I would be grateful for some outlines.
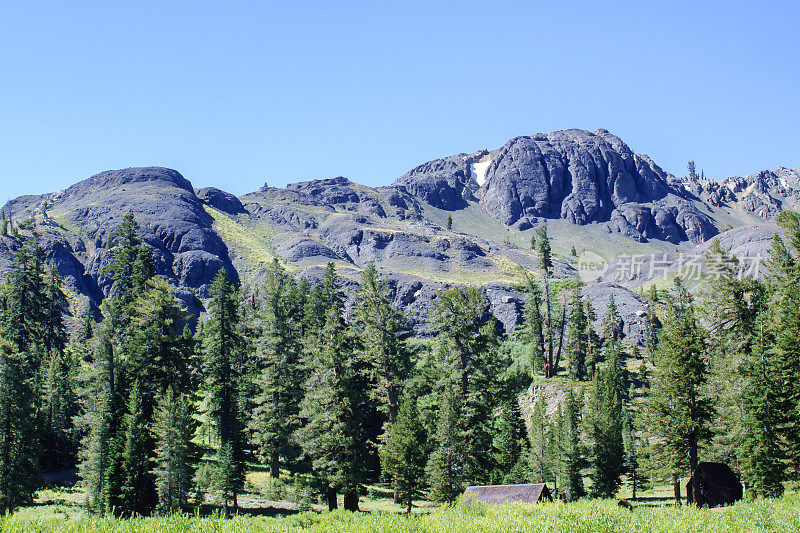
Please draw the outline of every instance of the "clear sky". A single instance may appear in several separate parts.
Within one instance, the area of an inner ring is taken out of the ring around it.
[[[511,137],[568,128],[608,129],[673,173],[683,176],[687,159],[694,158],[707,177],[742,175],[767,168],[800,166],[800,8],[797,1],[618,2],[613,0],[578,1],[470,2],[405,1],[323,2],[79,1],[7,1],[0,3],[0,202],[20,194],[52,192],[105,169],[150,165],[175,167],[197,186],[215,185],[240,195],[264,185],[343,175],[370,186],[388,184],[413,166],[434,158],[500,146]]]

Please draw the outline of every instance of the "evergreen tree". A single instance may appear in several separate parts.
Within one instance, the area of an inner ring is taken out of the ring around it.
[[[155,509],[159,501],[155,478],[151,472],[153,462],[156,458],[156,441],[151,431],[154,424],[157,399],[171,387],[180,393],[189,393],[192,389],[191,373],[194,371],[190,341],[183,335],[183,326],[186,321],[185,311],[179,307],[167,281],[154,277],[146,282],[147,290],[136,299],[133,304],[139,311],[133,318],[131,332],[127,335],[126,352],[127,360],[126,371],[129,380],[133,381],[125,422],[126,441],[123,456],[125,478],[124,512],[146,514]]]
[[[452,228],[453,220],[451,215],[448,214],[446,222],[446,228],[448,231],[453,229]]]
[[[279,477],[280,460],[294,458],[297,454],[292,438],[293,434],[299,427],[299,407],[302,396],[302,386],[304,375],[301,366],[302,345],[300,336],[303,316],[303,295],[294,281],[275,260],[263,286],[263,307],[261,315],[261,335],[257,347],[257,357],[259,369],[254,415],[251,424],[259,454],[270,465],[270,475],[274,478]]]
[[[426,459],[424,451],[425,442],[424,431],[418,420],[415,398],[408,398],[401,404],[396,421],[390,425],[387,441],[381,450],[381,462],[384,470],[391,477],[400,501],[405,503],[410,514],[413,499],[421,494],[422,487],[424,483],[425,465]]]
[[[699,445],[709,437],[708,425],[713,411],[705,392],[707,377],[705,334],[695,314],[691,297],[677,277],[671,299],[667,306],[663,327],[659,335],[659,343],[648,405],[651,432],[661,440],[660,450],[664,455],[667,467],[673,472],[673,478],[677,485],[677,475],[683,472],[693,472],[699,461],[698,455]],[[679,487],[676,486],[676,500],[679,495]]]
[[[527,461],[529,445],[526,426],[522,416],[518,400],[511,397],[505,404],[498,420],[497,435],[495,439],[495,447],[497,451],[497,457],[496,461],[503,481],[505,483],[524,482],[524,478],[519,480],[520,474],[524,475],[527,465],[523,463],[519,464],[521,459]]]
[[[532,481],[545,483],[553,481],[556,477],[554,460],[557,455],[558,451],[554,445],[553,433],[555,429],[546,413],[544,397],[540,397],[534,404],[531,419],[529,465],[530,474]]]
[[[43,391],[43,400],[42,457],[40,462],[47,467],[65,466],[74,463],[78,443],[71,419],[78,414],[78,400],[76,396],[75,365],[73,357],[66,349],[68,338],[63,318],[68,314],[68,304],[61,286],[62,284],[54,265],[50,264],[45,278],[43,320],[40,340],[44,352],[46,364]]]
[[[586,495],[581,474],[581,467],[583,463],[580,440],[580,405],[576,400],[571,384],[567,390],[561,422],[561,438],[559,454],[559,474],[565,501],[574,501]]]
[[[238,375],[235,368],[237,353],[243,343],[238,331],[239,313],[236,291],[222,268],[215,277],[209,290],[211,301],[209,305],[209,317],[203,327],[205,360],[204,367],[207,409],[219,442],[215,466],[215,487],[221,494],[225,504],[226,517],[230,515],[231,507],[238,509],[237,493],[244,487],[244,446],[240,416],[238,412]]]
[[[103,319],[96,333],[92,351],[83,376],[85,408],[78,421],[86,434],[82,443],[80,473],[86,484],[90,509],[101,514],[113,513],[126,514],[145,510],[128,508],[134,497],[126,497],[124,489],[128,475],[124,466],[127,435],[138,436],[138,431],[129,431],[128,422],[137,421],[136,416],[126,416],[131,402],[131,387],[135,381],[128,371],[129,358],[135,351],[132,340],[136,332],[135,319],[139,313],[136,303],[146,289],[146,282],[154,273],[152,250],[137,237],[138,225],[131,214],[127,214],[114,234],[113,262],[102,270],[100,274],[109,275],[114,282],[111,296],[100,305]]]
[[[744,390],[744,418],[742,422],[742,476],[747,485],[748,496],[779,497],[784,493],[783,481],[787,479],[786,466],[784,462],[786,456],[785,443],[781,438],[781,432],[784,415],[782,408],[783,385],[776,359],[769,354],[762,315],[758,320],[759,333],[752,346],[746,367],[748,387]]]
[[[88,363],[80,380],[85,384],[81,394],[85,407],[78,421],[85,434],[81,447],[79,473],[87,489],[87,502],[90,510],[100,514],[108,514],[122,509],[123,474],[122,469],[123,429],[125,402],[118,383],[120,374],[110,332],[110,320],[104,320],[97,328],[93,337]],[[109,313],[108,306],[105,302],[103,308],[105,313]]]
[[[621,477],[624,471],[623,420],[622,401],[619,393],[617,367],[609,362],[602,366],[596,373],[592,385],[589,407],[588,431],[592,444],[591,458],[592,474],[592,494],[597,497],[610,498],[615,495],[621,483]]]
[[[586,360],[587,376],[590,380],[594,378],[596,368],[601,358],[601,340],[594,328],[594,324],[596,319],[594,308],[588,298],[586,301],[586,332],[585,334],[587,342]]]
[[[695,160],[689,160],[687,164],[688,176],[691,179],[697,179]]]
[[[151,422],[156,400],[170,385],[179,393],[186,393],[192,390],[191,373],[197,369],[192,357],[191,339],[184,336],[184,326],[188,319],[185,312],[179,305],[168,283],[161,278],[153,277],[145,284],[146,290],[134,302],[137,312],[133,319],[127,347],[128,369],[132,379],[138,379],[141,389],[147,423]]]
[[[46,311],[49,307],[47,300],[44,272],[45,256],[35,233],[32,238],[28,239],[14,254],[10,271],[6,276],[2,293],[2,323],[0,329],[6,339],[12,343],[16,351],[25,357],[26,365],[26,372],[35,377],[33,385],[37,400],[37,411],[40,405],[38,400],[43,380],[42,365],[46,358],[40,337],[45,333]]]
[[[638,378],[641,384],[642,388],[647,389],[650,385],[650,375],[647,364],[647,362],[644,358],[639,365]]]
[[[363,347],[363,356],[370,366],[373,381],[376,386],[373,390],[373,398],[380,404],[390,423],[395,421],[399,405],[398,399],[402,391],[402,386],[411,369],[410,352],[405,342],[411,333],[410,325],[402,312],[393,306],[390,292],[379,279],[374,264],[370,264],[362,273],[362,284],[356,296],[355,312],[356,324]]]
[[[624,455],[624,471],[632,492],[632,499],[636,500],[636,491],[640,486],[639,473],[640,469],[639,460],[639,447],[633,422],[633,418],[630,413],[626,413],[623,430]]]
[[[647,297],[650,303],[656,303],[659,301],[658,290],[655,283],[652,283],[649,288],[648,291]]]
[[[152,432],[157,443],[155,467],[152,473],[155,477],[158,497],[158,510],[165,513],[176,512],[186,505],[192,481],[197,452],[192,440],[196,424],[192,416],[192,403],[187,395],[175,394],[171,385],[160,399],[157,409]]]
[[[8,236],[8,230],[9,222],[7,218],[4,210],[0,210],[0,236]]]
[[[76,389],[75,362],[70,352],[63,352],[54,354],[50,359],[46,375],[44,388],[45,422],[43,431],[42,450],[43,463],[48,467],[62,467],[75,463],[78,443],[77,432],[72,419],[78,415],[79,407]]]
[[[541,315],[542,295],[540,288],[533,278],[527,277],[526,298],[523,310],[523,321],[521,335],[521,340],[526,344],[531,371],[531,375],[535,375],[544,371],[545,351],[545,341],[543,325],[543,320]]]
[[[584,380],[587,374],[586,363],[589,339],[587,333],[588,325],[583,298],[582,298],[580,285],[576,285],[573,291],[573,296],[567,329],[566,354],[568,361],[568,373],[571,379],[578,380]]]
[[[12,512],[19,506],[32,503],[34,492],[37,487],[39,473],[37,464],[38,454],[36,438],[33,380],[27,371],[26,359],[23,354],[17,352],[12,344],[0,338],[0,513]]]
[[[344,307],[343,296],[338,285],[334,263],[328,263],[321,297],[324,313],[324,323],[306,342],[307,365],[310,374],[306,384],[306,394],[301,403],[301,415],[307,422],[298,432],[299,440],[306,455],[311,458],[314,472],[325,486],[329,509],[336,508],[336,493],[342,491],[345,495],[345,510],[358,511],[358,493],[361,488],[366,442],[362,441],[363,414],[358,408],[360,391],[354,387],[358,377],[358,370],[344,319]]]
[[[537,229],[538,240],[535,241],[537,254],[543,280],[544,296],[543,301],[544,305],[543,328],[544,334],[543,351],[544,373],[545,379],[555,376],[558,371],[562,349],[563,334],[565,319],[566,306],[562,305],[560,321],[555,321],[552,314],[556,311],[552,298],[550,284],[550,277],[553,266],[551,247],[546,225]],[[559,330],[556,348],[556,329]]]
[[[712,422],[713,437],[709,449],[715,460],[739,466],[744,459],[744,433],[747,404],[743,399],[751,387],[750,380],[758,377],[748,375],[753,357],[753,346],[760,335],[757,321],[763,319],[762,313],[766,312],[766,287],[763,281],[740,275],[739,259],[732,255],[715,239],[706,255],[710,276],[703,297],[709,329],[709,396],[715,399],[716,415]]]
[[[755,371],[761,366],[756,359],[749,369],[755,386],[763,386],[760,402],[751,397],[749,403],[758,413],[761,404],[769,405],[772,427],[764,429],[773,433],[780,445],[786,470],[781,478],[800,479],[800,421],[797,416],[800,409],[800,312],[800,226],[800,212],[782,211],[777,218],[778,224],[784,228],[784,238],[776,234],[770,254],[767,276],[770,306],[768,319],[769,329],[765,339],[761,339],[761,322],[758,329],[759,336],[765,346],[771,346],[767,371],[768,376],[758,376]],[[769,401],[770,390],[777,387],[778,394],[774,396],[774,403]]]
[[[497,350],[498,345],[496,320],[489,314],[489,305],[484,293],[478,289],[458,287],[440,294],[435,301],[429,322],[430,329],[438,335],[440,355],[453,370],[452,382],[457,383],[461,397],[462,419],[462,432],[467,452],[467,461],[464,467],[464,480],[473,483],[485,483],[494,470],[493,457],[491,451],[493,434],[492,407],[499,392],[498,379],[500,372]]]
[[[114,261],[101,270],[101,274],[109,275],[114,281],[113,296],[110,300],[111,314],[116,336],[123,337],[137,312],[134,301],[145,291],[145,284],[155,273],[152,250],[149,246],[143,244],[138,236],[139,225],[136,221],[132,213],[127,213],[114,233],[113,240],[114,244],[113,249]]]
[[[155,489],[152,477],[150,473],[149,451],[151,438],[146,425],[142,393],[140,385],[137,380],[132,387],[125,417],[125,424],[124,447],[122,457],[122,465],[124,480],[122,490],[123,506],[121,511],[125,514],[132,513],[143,515],[147,513],[152,509],[155,499]]]
[[[621,340],[623,336],[622,325],[622,320],[616,305],[614,297],[612,295],[609,300],[605,316],[604,317],[602,326],[603,330],[603,336],[602,341],[604,347]]]
[[[456,387],[452,386],[445,389],[440,405],[436,435],[436,447],[429,460],[426,471],[430,484],[432,497],[438,502],[452,502],[462,493],[465,487],[465,476],[464,469],[467,462],[467,451],[462,434],[462,409],[460,396]]]

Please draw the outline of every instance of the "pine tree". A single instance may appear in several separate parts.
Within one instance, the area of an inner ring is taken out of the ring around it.
[[[766,312],[767,298],[767,287],[763,281],[740,275],[739,261],[715,239],[706,255],[710,276],[703,296],[709,328],[709,396],[715,399],[716,414],[712,423],[713,437],[708,450],[716,460],[739,466],[745,458],[744,434],[747,403],[742,400],[752,386],[750,381],[757,376],[749,376],[753,356],[752,347],[760,335],[756,320],[763,320],[762,313]]]
[[[412,332],[409,324],[402,312],[393,306],[390,292],[380,280],[374,264],[370,264],[362,273],[362,283],[356,295],[355,312],[356,325],[363,347],[363,356],[371,368],[372,379],[376,386],[372,391],[374,399],[380,404],[390,423],[395,421],[399,405],[398,399],[402,391],[402,386],[411,369],[410,352],[405,342]]]
[[[568,373],[571,379],[578,380],[584,380],[587,374],[586,363],[589,339],[587,333],[588,325],[583,298],[582,298],[580,285],[576,285],[573,291],[573,296],[567,331],[566,350],[565,350],[568,361]]]
[[[639,471],[640,467],[639,462],[639,445],[637,441],[635,428],[633,422],[633,416],[627,412],[624,420],[623,433],[624,451],[625,455],[624,468],[625,473],[632,492],[632,499],[635,500],[637,488],[640,488]]]
[[[596,373],[592,385],[589,407],[588,431],[592,444],[591,460],[592,472],[592,494],[597,497],[610,498],[614,496],[621,484],[621,477],[624,471],[623,422],[622,402],[618,387],[617,367],[609,362],[602,366]]]
[[[457,387],[451,386],[445,389],[440,403],[436,437],[436,446],[429,460],[426,470],[431,489],[431,496],[438,502],[452,502],[462,493],[465,487],[465,475],[464,470],[467,459],[467,452],[462,433],[462,409],[460,397]]]
[[[571,383],[567,390],[561,421],[561,439],[559,452],[559,474],[565,501],[574,501],[582,497],[586,494],[581,473],[581,467],[583,463],[580,440],[580,405],[576,400]]]
[[[34,492],[37,487],[39,472],[37,463],[38,453],[36,438],[34,393],[31,375],[27,372],[26,358],[20,353],[16,351],[13,345],[5,340],[0,339],[0,513],[13,512],[18,506],[32,504]]]
[[[76,372],[74,359],[70,352],[55,353],[50,359],[46,374],[44,390],[45,420],[42,445],[42,456],[46,465],[50,467],[64,467],[75,462],[78,443],[77,432],[73,424],[73,418],[79,413],[79,405],[76,393]]]
[[[697,179],[695,160],[689,160],[687,164],[688,176],[691,179]]]
[[[531,371],[531,375],[535,375],[544,371],[545,351],[545,345],[543,324],[543,320],[541,315],[542,295],[540,288],[533,278],[529,277],[526,287],[526,297],[523,312],[523,322],[521,334],[521,340],[526,344]]]
[[[8,230],[9,222],[7,218],[4,210],[0,210],[0,236],[8,236]]]
[[[294,281],[275,260],[263,286],[263,308],[260,316],[261,331],[256,350],[259,370],[254,413],[251,423],[255,443],[261,456],[270,465],[270,475],[274,478],[279,477],[280,458],[287,460],[297,455],[292,437],[299,426],[299,405],[302,398],[304,374],[301,368],[301,332],[303,313],[303,295]]]
[[[184,326],[189,318],[179,305],[168,283],[161,278],[154,277],[146,282],[146,290],[134,302],[137,312],[133,319],[127,347],[128,369],[133,379],[138,379],[141,386],[147,422],[151,421],[157,397],[162,395],[170,385],[179,393],[191,392],[191,375],[196,369],[192,356],[191,339],[184,336]]]
[[[196,424],[192,416],[192,403],[187,395],[175,394],[171,385],[160,399],[158,406],[152,431],[157,444],[155,466],[152,472],[155,478],[158,497],[158,511],[169,513],[178,511],[186,505],[192,482],[194,467],[197,456],[197,450],[192,440]]]
[[[638,378],[642,388],[647,389],[650,385],[650,373],[648,369],[647,362],[644,358],[639,365]]]
[[[39,244],[38,237],[35,233],[32,238],[26,240],[22,247],[15,252],[10,271],[6,276],[2,293],[3,303],[2,324],[0,324],[4,337],[11,342],[17,352],[23,354],[26,360],[26,371],[35,377],[34,392],[39,397],[43,380],[42,366],[45,359],[40,339],[45,331],[45,311],[48,307],[44,275],[45,255]]]
[[[530,475],[533,481],[543,483],[552,482],[556,476],[554,461],[558,450],[554,449],[552,434],[555,428],[546,414],[544,397],[540,397],[534,404],[531,418],[529,464]]]
[[[464,480],[473,483],[487,482],[494,469],[492,452],[492,409],[499,391],[500,362],[497,353],[497,322],[489,313],[489,305],[484,293],[478,289],[458,287],[439,294],[429,320],[429,326],[433,332],[438,334],[440,356],[453,370],[452,381],[457,383],[461,397],[463,432],[467,454],[467,462],[464,466]]]
[[[80,473],[86,483],[90,510],[103,514],[113,513],[126,514],[140,510],[127,508],[132,499],[125,496],[126,472],[124,467],[128,422],[137,420],[127,416],[131,398],[131,387],[135,381],[128,371],[129,358],[135,350],[131,343],[135,332],[135,319],[139,313],[136,304],[139,298],[146,290],[146,282],[154,273],[152,250],[137,237],[138,226],[131,213],[124,217],[114,234],[113,262],[101,270],[101,274],[108,275],[114,282],[112,295],[101,303],[103,321],[97,329],[90,357],[81,380],[84,384],[85,411],[78,420],[85,433],[81,453]]]
[[[192,356],[191,347],[183,334],[183,325],[186,320],[185,312],[180,308],[166,281],[154,277],[146,282],[147,290],[135,300],[133,305],[138,309],[126,342],[127,378],[135,383],[130,395],[125,422],[126,441],[123,456],[125,479],[124,513],[146,514],[155,509],[158,502],[155,479],[150,471],[156,456],[156,442],[150,430],[153,426],[157,400],[171,386],[180,393],[187,393],[191,391]]]
[[[65,350],[68,339],[64,319],[68,312],[68,305],[66,297],[61,287],[62,283],[55,266],[50,264],[45,279],[41,333],[40,340],[44,353],[46,364],[43,389],[43,400],[42,457],[40,462],[48,467],[65,466],[72,463],[76,457],[77,445],[76,433],[72,425],[72,419],[78,412],[78,401],[75,390],[75,365],[72,355]]]
[[[226,517],[230,515],[231,507],[238,509],[237,493],[244,487],[244,457],[242,428],[238,408],[238,375],[235,368],[235,362],[243,341],[238,332],[239,314],[236,291],[222,268],[215,277],[209,290],[211,297],[209,308],[209,317],[203,327],[205,360],[204,368],[208,413],[219,440],[215,466],[215,487],[221,494],[225,504]]]
[[[586,333],[587,345],[586,360],[587,376],[590,380],[594,378],[596,368],[601,358],[601,340],[594,328],[594,324],[596,319],[594,308],[588,298],[586,301]]]
[[[306,383],[306,394],[301,403],[301,415],[307,422],[298,432],[298,438],[304,451],[311,459],[315,475],[325,484],[329,508],[336,508],[336,492],[345,492],[345,510],[358,511],[357,495],[361,488],[366,442],[362,441],[363,415],[358,408],[360,391],[354,387],[358,378],[358,370],[344,319],[344,307],[343,296],[338,285],[334,264],[329,262],[320,299],[324,309],[324,324],[306,340],[306,362],[310,375]]]
[[[452,228],[453,220],[451,215],[448,214],[446,222],[446,228],[448,231],[453,229]]]
[[[558,372],[562,350],[563,332],[565,324],[565,318],[566,306],[562,305],[560,321],[554,320],[553,314],[556,310],[552,298],[550,284],[550,276],[553,266],[551,247],[546,225],[537,229],[538,238],[535,242],[537,255],[543,280],[544,296],[543,300],[544,306],[543,328],[544,332],[543,352],[544,372],[545,379],[555,376]],[[556,346],[556,328],[559,328],[557,347]]]
[[[518,400],[514,397],[505,402],[497,426],[497,435],[495,439],[495,447],[497,451],[497,464],[504,483],[524,482],[524,479],[519,479],[521,472],[518,470],[526,470],[524,463],[519,464],[521,459],[527,461],[529,445],[526,426],[522,416]]]
[[[146,424],[141,386],[137,380],[132,387],[124,423],[125,431],[122,458],[122,465],[124,480],[122,490],[123,505],[121,510],[123,514],[134,513],[141,515],[147,514],[154,505],[155,497],[155,489],[152,477],[150,473],[149,452],[151,439]]]
[[[746,368],[748,386],[743,393],[744,407],[744,418],[742,422],[742,476],[747,484],[748,496],[779,497],[784,493],[783,483],[787,478],[784,460],[786,456],[785,443],[781,438],[783,415],[782,408],[783,384],[779,378],[778,361],[768,352],[767,343],[770,339],[764,328],[764,316],[758,319],[759,333],[752,346]]]
[[[647,297],[650,303],[656,303],[659,301],[658,290],[655,283],[652,283],[649,288]]]
[[[678,475],[683,472],[693,472],[699,461],[698,452],[700,444],[709,437],[708,425],[713,412],[709,399],[704,395],[707,376],[705,334],[695,314],[691,297],[677,277],[671,299],[667,306],[663,327],[659,335],[659,343],[648,405],[651,432],[661,440],[660,449],[676,483]],[[679,496],[679,487],[676,486],[676,500]]]
[[[114,261],[106,267],[101,270],[101,274],[109,275],[114,281],[114,296],[111,301],[115,326],[118,330],[124,329],[136,314],[134,302],[145,291],[145,283],[153,276],[155,272],[151,247],[143,244],[137,234],[140,227],[132,213],[127,213],[114,233],[113,240],[114,244],[113,249]]]
[[[401,405],[395,422],[390,426],[386,443],[381,449],[381,461],[384,471],[391,477],[400,501],[405,503],[410,514],[413,499],[420,495],[424,481],[426,457],[424,452],[425,440],[424,431],[418,420],[415,398],[408,398]]]
[[[121,460],[124,443],[123,425],[126,401],[119,388],[120,374],[112,341],[110,320],[104,320],[97,328],[92,339],[89,361],[80,380],[84,384],[81,394],[86,407],[77,421],[85,434],[81,444],[79,471],[87,490],[87,503],[90,510],[99,514],[108,514],[122,510],[122,496],[123,476]],[[103,311],[109,313],[108,306],[104,301]]]

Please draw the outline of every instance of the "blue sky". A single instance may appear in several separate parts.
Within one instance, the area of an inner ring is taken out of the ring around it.
[[[386,185],[417,164],[442,156],[498,147],[511,137],[568,128],[608,129],[671,172],[682,175],[690,157],[711,177],[746,174],[767,168],[800,166],[800,34],[797,30],[800,8],[796,2],[615,2],[413,2],[138,2],[2,2],[0,15],[0,202],[21,194],[55,191],[105,169],[159,164],[179,170],[197,186],[215,185],[240,195],[268,184],[344,175],[367,185]]]

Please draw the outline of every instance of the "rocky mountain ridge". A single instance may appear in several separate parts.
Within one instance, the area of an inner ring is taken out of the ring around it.
[[[633,153],[625,143],[606,131],[569,130],[512,139],[499,149],[452,156],[419,165],[386,187],[366,187],[342,177],[289,184],[286,188],[267,187],[239,197],[212,187],[197,190],[178,171],[154,167],[102,172],[57,193],[16,198],[3,208],[25,232],[36,231],[74,296],[96,304],[112,290],[110,280],[99,272],[111,259],[111,237],[122,216],[131,211],[142,226],[142,239],[154,248],[158,274],[171,281],[179,298],[194,315],[202,312],[210,280],[221,267],[246,284],[257,284],[275,257],[297,275],[317,279],[325,263],[335,260],[344,283],[357,284],[360,269],[374,261],[419,331],[424,333],[427,313],[437,291],[457,283],[484,286],[497,315],[510,333],[519,319],[523,299],[515,287],[538,266],[529,244],[534,228],[546,223],[554,241],[557,278],[575,278],[578,274],[570,249],[595,251],[611,262],[621,255],[692,248],[730,228],[767,225],[779,210],[800,204],[800,170],[781,169],[718,181],[677,178],[663,171],[649,157]],[[585,289],[601,307],[611,293],[624,310],[625,329],[635,342],[640,335],[644,301],[622,286],[606,280]],[[6,271],[18,239],[0,237],[0,273]],[[740,230],[737,239],[747,239],[747,231]]]

